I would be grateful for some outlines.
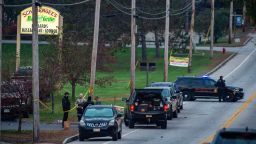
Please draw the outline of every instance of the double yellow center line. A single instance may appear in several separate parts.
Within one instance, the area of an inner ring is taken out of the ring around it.
[[[238,108],[236,112],[232,115],[230,119],[226,121],[224,125],[221,126],[221,128],[226,128],[230,127],[239,116],[243,111],[247,109],[250,104],[256,99],[256,93],[255,93],[251,95],[242,106]],[[200,144],[209,144],[213,139],[215,135],[215,133],[213,133],[213,134],[201,141]]]

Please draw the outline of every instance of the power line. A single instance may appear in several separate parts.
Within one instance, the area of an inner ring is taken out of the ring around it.
[[[157,17],[148,17],[140,16],[138,15],[137,17],[142,19],[153,20],[165,19],[166,17],[167,16]]]
[[[166,11],[158,12],[159,13],[154,13],[146,12],[142,10],[137,8],[136,10],[139,12],[149,15],[156,16],[157,15],[161,15],[166,13]]]
[[[131,13],[130,12],[126,12],[122,10],[122,9],[111,2],[111,0],[107,0],[108,2],[118,10],[123,13],[127,15],[131,15]]]
[[[124,9],[130,10],[132,9],[121,4],[114,0],[109,0],[107,1],[111,1],[118,5],[120,7]]]
[[[86,3],[90,1],[91,0],[83,0],[83,1],[72,3],[58,3],[60,4],[50,3],[42,2],[42,4],[54,6],[72,6]]]
[[[187,4],[185,7],[184,7],[180,9],[176,9],[175,11],[175,9],[170,11],[175,12],[182,11],[186,9],[187,9],[187,8],[192,6],[192,3]]]
[[[4,7],[20,7],[31,6],[33,4],[31,3],[26,3],[26,4],[12,5],[4,4]]]
[[[51,3],[41,2],[41,4],[53,6],[71,6],[83,4],[88,2],[92,0],[83,0],[83,1],[72,3],[58,3],[60,4],[56,3]],[[24,4],[16,4],[12,5],[8,4],[4,4],[4,7],[19,7],[30,6],[33,4],[31,3],[28,3]]]

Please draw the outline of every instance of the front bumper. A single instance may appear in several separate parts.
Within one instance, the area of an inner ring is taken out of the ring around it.
[[[240,100],[244,98],[244,92],[236,92],[235,95],[238,100]]]
[[[100,137],[111,136],[116,132],[117,128],[115,126],[99,127],[87,127],[79,126],[79,135],[86,138],[96,137]]]

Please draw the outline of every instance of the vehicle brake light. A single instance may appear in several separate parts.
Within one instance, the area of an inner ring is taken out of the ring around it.
[[[163,111],[168,111],[169,107],[166,103],[163,108],[165,110]]]
[[[130,106],[130,111],[132,111],[133,112],[135,108],[135,106],[133,105]]]

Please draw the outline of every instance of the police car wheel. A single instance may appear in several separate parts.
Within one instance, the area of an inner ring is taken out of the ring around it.
[[[188,92],[183,92],[183,96],[185,101],[189,101],[191,98],[191,94]]]

